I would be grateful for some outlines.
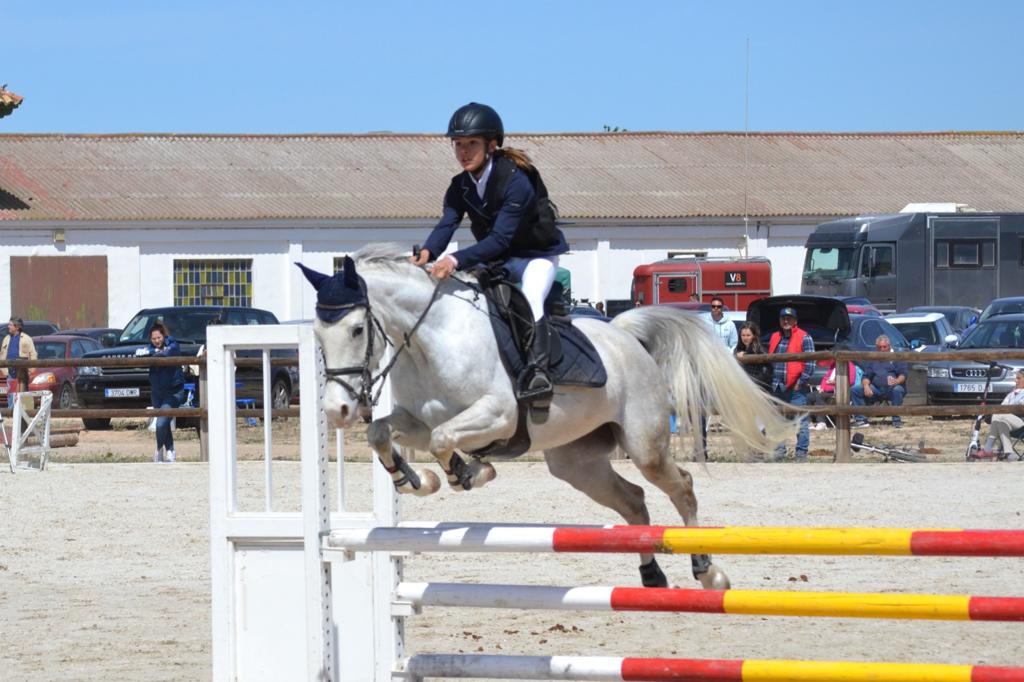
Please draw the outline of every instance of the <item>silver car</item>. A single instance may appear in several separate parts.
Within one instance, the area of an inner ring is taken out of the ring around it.
[[[957,346],[957,350],[996,350],[1019,349],[1021,354],[1019,359],[1001,361],[998,365],[980,361],[963,360],[929,362],[927,386],[929,404],[967,404],[982,403],[987,375],[992,378],[985,404],[998,404],[1014,386],[1014,370],[1024,367],[1024,314],[1007,314],[989,318],[974,326],[963,341]]]

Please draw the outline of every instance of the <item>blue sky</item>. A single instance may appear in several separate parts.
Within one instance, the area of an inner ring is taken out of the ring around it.
[[[635,130],[710,131],[744,128],[745,43],[750,40],[750,130],[800,131],[1021,130],[1024,107],[1024,2],[899,2],[701,2],[521,0],[515,3],[415,1],[335,2],[137,1],[0,0],[3,47],[0,57],[0,82],[27,99],[20,109],[0,121],[0,132],[145,132],[282,133],[443,132],[451,111],[468,100],[487,102],[499,110],[509,130],[526,132],[599,131],[606,125]]]

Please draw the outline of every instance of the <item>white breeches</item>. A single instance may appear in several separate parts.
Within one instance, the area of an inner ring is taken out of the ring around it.
[[[544,315],[544,303],[553,285],[558,265],[558,256],[547,258],[509,258],[505,264],[513,281],[521,281],[521,289],[530,305],[535,322],[540,320]]]

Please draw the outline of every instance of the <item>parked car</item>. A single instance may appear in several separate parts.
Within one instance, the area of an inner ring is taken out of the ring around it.
[[[710,302],[685,301],[683,302],[672,302],[657,304],[693,312],[705,312],[710,313],[711,307]],[[729,311],[730,309],[726,303],[723,308],[724,311]]]
[[[990,368],[987,362],[968,360],[935,361],[928,365],[928,396],[930,404],[982,404],[987,372],[991,377],[991,385],[985,404],[998,404],[1014,386],[1014,370],[996,366]],[[992,316],[978,323],[956,347],[956,351],[1021,349],[1024,356],[1024,313]],[[1016,369],[1024,367],[1024,357],[1016,360],[1000,361],[999,365]]]
[[[134,357],[136,349],[148,345],[149,330],[155,322],[162,321],[179,344],[183,356],[194,356],[206,342],[206,327],[212,323],[234,325],[279,324],[276,317],[268,311],[245,307],[207,306],[180,306],[176,307],[145,309],[136,314],[125,327],[115,347],[103,349],[86,354],[87,358]],[[75,383],[79,403],[84,408],[144,408],[150,406],[150,387],[147,367],[83,367]],[[288,407],[294,394],[299,391],[297,367],[272,367],[271,378],[272,406],[276,409]],[[253,401],[256,407],[263,407],[262,368],[239,368],[236,373],[236,398]],[[105,429],[110,427],[110,418],[83,419],[87,429]],[[271,357],[295,357],[294,351],[274,350]],[[239,351],[237,357],[260,357],[260,351]],[[186,371],[186,382],[197,384],[197,379],[187,371],[187,361],[183,361]]]
[[[38,336],[48,335],[61,333],[60,327],[55,323],[43,320],[25,320],[22,331],[34,339]],[[0,327],[0,341],[4,337],[8,335],[8,328],[5,321]]]
[[[602,313],[592,306],[584,303],[572,305],[568,310],[569,317],[587,317],[599,319],[603,321],[610,321],[611,318]]]
[[[757,300],[748,307],[747,319],[757,323],[762,331],[762,343],[767,350],[771,335],[779,329],[778,313],[784,307],[792,307],[797,311],[798,326],[812,337],[817,351],[832,350],[837,344],[847,350],[875,351],[875,341],[882,333],[889,337],[894,352],[905,352],[910,350],[910,344],[899,330],[883,318],[872,315],[850,315],[844,301],[832,297],[808,295],[783,295]],[[924,367],[911,367],[907,380],[907,399],[904,404],[924,404],[926,376]],[[811,378],[811,386],[818,386],[830,367],[830,361],[822,360],[817,363]]]
[[[865,297],[849,296],[848,297],[840,296],[836,299],[843,301],[847,306],[848,312],[852,314],[859,314],[875,316],[882,316],[882,312]]]
[[[961,334],[976,322],[981,313],[980,309],[967,306],[914,306],[905,311],[909,313],[936,312],[943,314],[950,324],[955,333]]]
[[[29,391],[50,391],[54,397],[54,407],[58,409],[69,409],[75,404],[75,381],[81,368],[75,367],[51,367],[47,368],[29,368]],[[95,339],[63,333],[55,335],[42,335],[33,339],[39,359],[82,358],[86,353],[100,349],[100,344]],[[8,388],[6,382],[0,382],[0,395],[6,396]]]
[[[994,299],[988,304],[980,316],[979,321],[983,321],[997,315],[1024,313],[1024,296],[1017,296]]]
[[[871,301],[866,297],[856,296],[836,296],[837,299],[842,301],[848,305],[853,304],[853,305],[870,306],[872,305]]]
[[[960,338],[953,330],[949,322],[943,314],[937,312],[909,313],[890,314],[884,319],[900,330],[910,343],[911,348],[925,352],[936,352],[946,350],[958,343]]]
[[[116,346],[123,329],[106,327],[88,327],[65,330],[60,333],[71,334],[90,337],[98,341],[102,347],[111,347]]]
[[[872,305],[867,306],[855,304],[847,304],[847,309],[850,314],[857,314],[878,317],[882,317],[882,312]]]

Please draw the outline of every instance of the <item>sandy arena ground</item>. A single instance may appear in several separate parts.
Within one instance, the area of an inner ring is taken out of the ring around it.
[[[125,428],[84,434],[79,449],[62,451],[46,472],[0,472],[0,679],[8,682],[55,680],[209,680],[211,655],[207,466],[193,461],[169,465],[129,462],[151,457],[151,434]],[[408,651],[553,655],[589,654],[713,658],[776,658],[1024,665],[1020,643],[1023,624],[779,618],[680,614],[533,612],[433,609],[407,623]],[[922,465],[872,462],[836,466],[819,456],[809,465],[711,462],[706,468],[691,464],[705,525],[847,525],[926,527],[1024,528],[1024,464],[941,462]],[[1024,566],[1019,559],[719,556],[736,588],[900,592],[1024,596]],[[404,500],[405,519],[590,523],[617,522],[615,516],[548,476],[543,463],[498,463],[499,478],[486,489],[456,494],[445,489],[431,498]],[[426,555],[407,562],[407,580],[498,582],[562,585],[637,585],[635,556]],[[959,459],[967,421],[939,422],[933,442],[940,445],[945,427],[947,448],[933,459]],[[277,461],[274,470],[278,499],[297,499],[298,463]],[[369,464],[350,464],[348,493],[354,504],[366,504]],[[663,557],[661,562],[673,581],[690,588],[688,557]],[[664,496],[650,489],[648,497],[654,523],[678,523]],[[253,491],[263,472],[258,462],[244,462],[239,469]],[[258,457],[260,428],[240,432],[248,456]],[[178,451],[194,459],[196,443],[181,432]],[[641,483],[627,460],[616,464],[629,479]],[[290,448],[287,428],[278,443],[283,455]],[[921,437],[910,427],[899,434],[913,442]],[[867,433],[881,439],[888,430],[875,427]]]

